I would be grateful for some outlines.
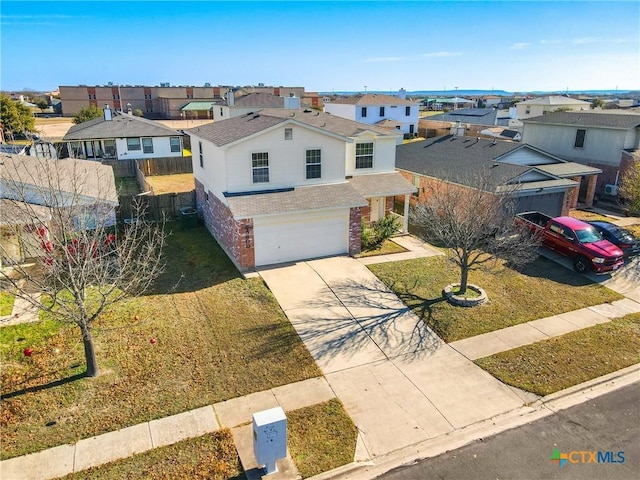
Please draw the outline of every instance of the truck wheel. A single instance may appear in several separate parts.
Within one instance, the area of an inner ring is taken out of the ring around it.
[[[573,264],[575,271],[576,271],[580,273],[585,273],[589,271],[590,269],[590,265],[589,261],[586,257],[580,256],[579,256],[574,259]]]

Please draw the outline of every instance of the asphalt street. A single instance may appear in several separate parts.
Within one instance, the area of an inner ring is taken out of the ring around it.
[[[407,466],[395,469],[377,478],[387,480],[449,479],[462,480],[508,480],[568,479],[575,480],[640,480],[640,382],[629,386],[515,429],[473,443],[457,450]],[[553,458],[559,457],[567,460],[562,467]]]

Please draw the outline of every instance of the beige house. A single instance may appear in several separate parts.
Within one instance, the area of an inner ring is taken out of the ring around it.
[[[522,119],[534,117],[557,111],[558,109],[563,110],[579,111],[584,110],[590,110],[591,106],[590,102],[585,101],[563,96],[546,96],[519,102],[515,105],[515,114],[517,119]]]

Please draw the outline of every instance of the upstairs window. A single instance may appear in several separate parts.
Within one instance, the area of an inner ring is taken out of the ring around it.
[[[203,155],[203,149],[202,142],[199,142],[199,159],[200,167],[203,168],[204,168]]]
[[[284,131],[284,139],[287,140],[292,140],[293,138],[293,129],[291,128],[285,128]]]
[[[383,106],[382,105],[379,109],[379,116],[382,117],[385,115],[385,107]]]
[[[142,141],[143,153],[148,154],[150,154],[154,152],[152,138],[143,138]]]
[[[361,117],[367,117],[367,107],[362,107],[361,110]]]
[[[129,151],[140,150],[141,148],[140,139],[138,138],[128,137],[127,140],[127,148]]]
[[[360,143],[356,144],[356,152],[355,167],[356,169],[371,168],[373,167],[373,142],[369,142],[367,143]]]
[[[170,137],[170,151],[173,152],[179,152],[181,151],[180,138],[178,137]]]
[[[311,149],[306,151],[306,179],[316,179],[321,178],[321,149]]]
[[[585,139],[586,135],[586,130],[584,129],[579,129],[576,131],[576,135],[574,145],[575,148],[584,148]]]
[[[410,106],[406,106],[405,109],[405,116],[410,116],[411,114],[411,108]]]
[[[269,183],[269,167],[268,152],[261,152],[259,153],[252,153],[252,171],[253,183]]]

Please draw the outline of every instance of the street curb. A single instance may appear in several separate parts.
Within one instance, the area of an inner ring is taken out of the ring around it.
[[[424,459],[431,458],[512,429],[551,415],[559,411],[576,405],[640,381],[640,363],[549,395],[532,403],[468,426],[380,456],[367,462],[354,462],[309,478],[308,480],[348,479],[367,480],[373,479],[395,468],[416,463]]]

